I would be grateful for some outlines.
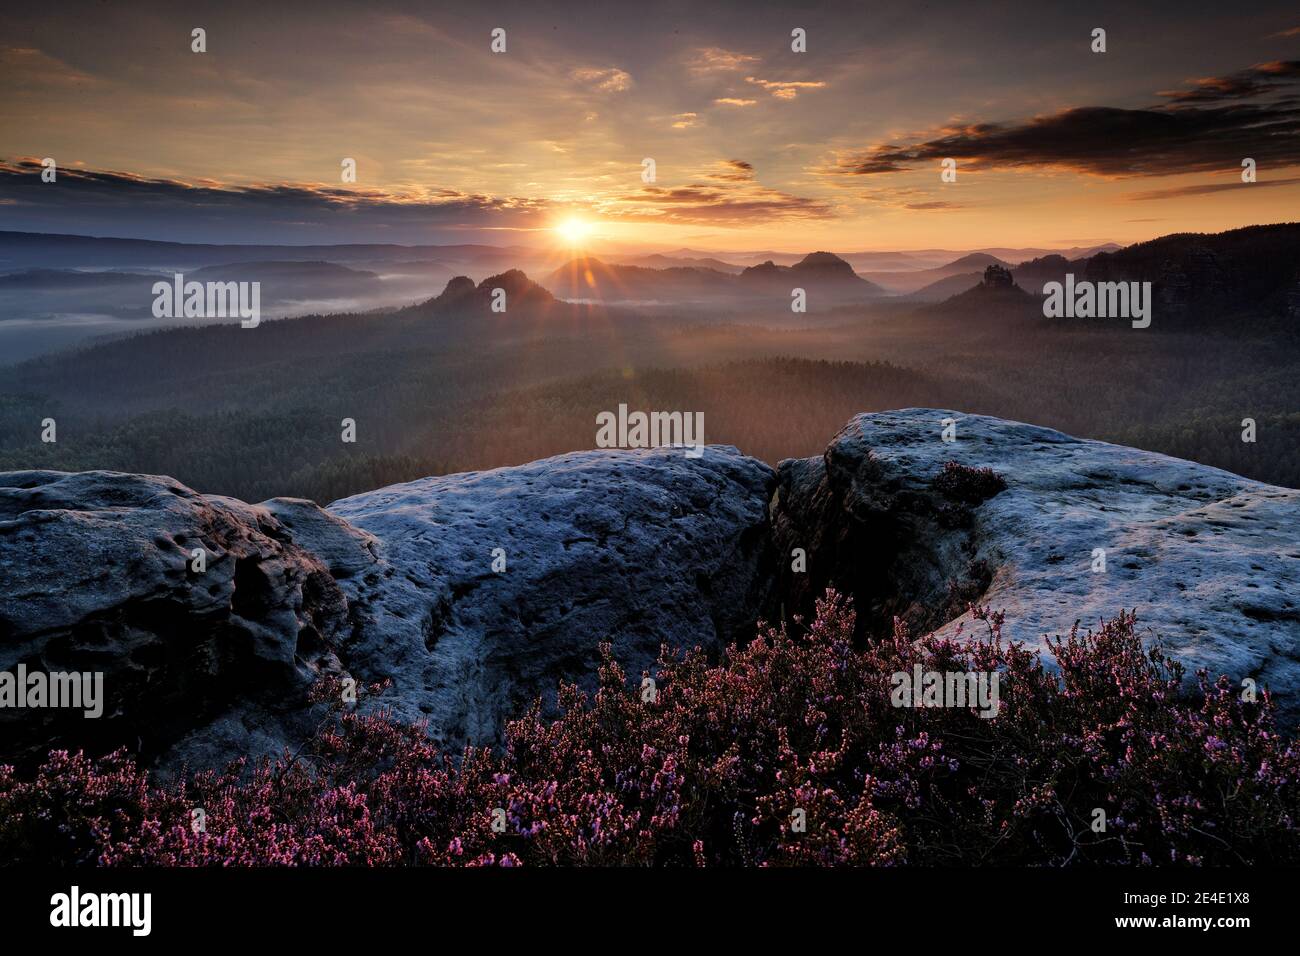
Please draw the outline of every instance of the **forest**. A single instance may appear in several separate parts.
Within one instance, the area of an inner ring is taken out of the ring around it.
[[[1191,459],[1275,484],[1300,487],[1300,352],[1292,340],[1213,330],[1163,333],[1043,319],[1035,297],[966,296],[940,306],[884,305],[843,310],[811,327],[729,324],[555,304],[538,314],[488,318],[410,310],[386,314],[320,316],[265,322],[256,331],[229,327],[166,330],[51,355],[8,368],[0,386],[0,469],[107,469],[171,475],[199,490],[256,500],[285,495],[328,501],[378,486],[430,475],[510,465],[596,445],[596,416],[625,403],[631,409],[703,411],[707,442],[734,446],[773,464],[784,458],[816,455],[854,413],[913,406],[1000,416]],[[43,420],[57,421],[57,442],[41,442]],[[356,442],[341,441],[344,418],[356,421]],[[1255,420],[1255,442],[1242,441],[1244,419]]]

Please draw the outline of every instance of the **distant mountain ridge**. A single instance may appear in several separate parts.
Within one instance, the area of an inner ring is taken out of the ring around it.
[[[485,244],[435,245],[366,244],[308,245],[220,244],[188,243],[154,240],[0,231],[0,269],[66,266],[125,266],[171,262],[199,265],[216,265],[238,261],[356,261],[438,259],[498,261],[536,257],[537,250],[524,246],[494,246]]]
[[[1024,262],[1009,270],[1018,294],[1023,290],[1025,306],[1031,297],[1042,296],[1048,282],[1062,282],[1066,275],[1073,275],[1076,283],[1151,282],[1153,301],[1152,328],[1158,331],[1208,330],[1225,332],[1245,328],[1254,335],[1300,339],[1300,223],[1283,223],[1245,227],[1214,234],[1191,233],[1173,234],[1118,250],[1072,260],[1055,254]],[[912,299],[936,301],[960,284],[970,283],[970,287],[941,302],[945,310],[988,304],[980,295],[983,282],[978,274],[964,273],[917,291]],[[1003,305],[1011,301],[1003,294]]]
[[[805,288],[811,308],[873,299],[884,294],[882,289],[857,275],[847,261],[831,253],[814,251],[788,267],[769,260],[743,269],[738,275],[699,267],[673,267],[661,269],[611,264],[591,257],[572,260],[545,278],[545,283],[559,298],[629,303],[705,302],[711,300],[762,298],[787,302],[794,288]]]
[[[899,294],[911,294],[955,275],[974,274],[978,277],[986,266],[994,264],[1009,268],[1013,263],[988,254],[976,252],[968,254],[938,267],[919,270],[863,273],[864,278],[874,282],[889,292]]]

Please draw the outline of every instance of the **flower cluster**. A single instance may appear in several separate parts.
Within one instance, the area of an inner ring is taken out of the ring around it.
[[[952,460],[945,462],[940,473],[931,480],[932,487],[942,495],[952,501],[971,506],[979,504],[1005,490],[1007,486],[1005,480],[990,468],[974,468]]]
[[[441,754],[420,725],[403,725],[368,698],[356,709],[335,704],[299,753],[160,786],[121,752],[99,760],[56,751],[30,780],[0,766],[0,862],[132,865],[977,865],[1300,863],[1300,749],[1274,729],[1269,696],[1246,702],[1225,677],[1184,685],[1182,669],[1158,650],[1144,651],[1131,614],[1054,641],[1055,667],[1001,637],[1002,616],[973,606],[982,634],[914,640],[899,623],[890,638],[857,646],[850,603],[829,591],[810,624],[761,629],[754,640],[712,665],[700,650],[661,653],[652,696],[628,679],[605,645],[595,695],[562,686],[557,717],[548,720],[538,704],[507,726],[503,747]],[[999,716],[987,720],[968,708],[894,708],[889,676],[919,664],[928,670],[999,672],[1002,690]]]

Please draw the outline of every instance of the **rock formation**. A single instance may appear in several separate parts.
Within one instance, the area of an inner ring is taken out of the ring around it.
[[[1074,438],[1046,428],[932,408],[858,415],[833,440],[822,458],[781,462],[772,509],[777,549],[783,556],[798,545],[808,549],[809,572],[802,582],[784,570],[785,590],[797,603],[829,584],[856,595],[865,630],[887,626],[895,613],[920,627],[951,635],[971,618],[959,612],[971,600],[1006,611],[1006,637],[1045,648],[1044,636],[1065,634],[1077,620],[1083,628],[1136,607],[1142,632],[1186,664],[1272,687],[1281,710],[1295,719],[1300,709],[1300,492],[1255,482],[1220,470],[1151,452]],[[951,502],[935,489],[934,480],[949,459],[973,468],[992,468],[1008,486],[975,507]],[[942,441],[943,420],[954,421],[956,441]]]
[[[930,408],[855,417],[818,458],[783,461],[776,472],[731,448],[712,446],[697,460],[678,449],[574,453],[513,468],[425,479],[357,495],[324,508],[303,500],[275,499],[256,505],[197,493],[168,478],[110,473],[11,472],[0,475],[0,670],[102,671],[107,701],[102,719],[57,710],[0,708],[4,760],[26,762],[54,745],[101,751],[124,744],[162,768],[212,765],[297,745],[314,720],[306,690],[324,674],[394,682],[384,700],[401,718],[426,720],[431,734],[448,745],[498,740],[503,722],[539,696],[550,703],[561,679],[591,686],[601,641],[609,641],[632,679],[650,669],[661,644],[719,650],[752,634],[755,618],[802,613],[828,584],[854,596],[864,640],[904,618],[917,631],[956,634],[971,600],[1006,611],[1006,636],[1030,645],[1136,607],[1144,634],[1187,664],[1270,687],[1292,722],[1300,681],[1300,492],[1261,484],[1205,466],[997,419]]]

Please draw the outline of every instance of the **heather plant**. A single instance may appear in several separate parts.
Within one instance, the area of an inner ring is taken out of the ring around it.
[[[121,752],[101,759],[55,751],[31,780],[0,767],[0,861],[115,865],[1107,865],[1300,863],[1300,751],[1274,728],[1270,695],[1245,702],[1226,678],[1184,684],[1182,668],[1157,649],[1143,650],[1132,613],[1053,641],[1054,666],[1002,637],[1002,615],[971,606],[978,633],[915,640],[899,622],[889,638],[858,647],[850,602],[829,591],[811,623],[761,628],[753,641],[712,664],[702,651],[662,652],[649,701],[604,646],[595,694],[563,684],[554,720],[535,705],[507,726],[502,747],[441,754],[420,725],[402,724],[381,708],[383,687],[364,688],[357,707],[345,705],[331,682],[319,687],[320,727],[297,753],[159,785]],[[986,720],[970,708],[893,707],[888,676],[920,665],[931,671],[998,671],[1003,689],[999,716]],[[205,827],[191,826],[193,809],[204,809]]]
[[[1007,487],[1004,479],[990,468],[973,468],[951,460],[946,462],[939,474],[932,479],[932,487],[946,498],[958,503],[968,505],[977,505],[999,493]]]

